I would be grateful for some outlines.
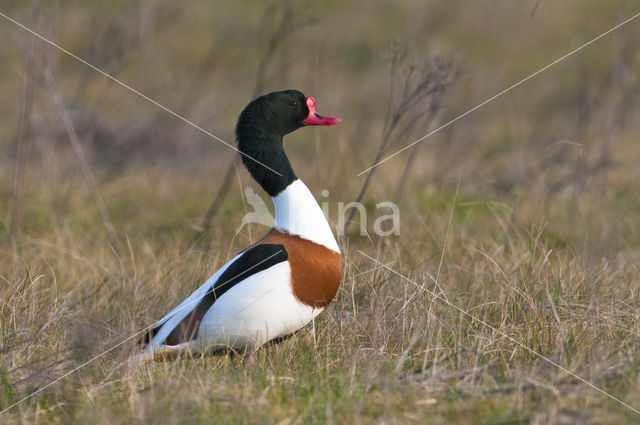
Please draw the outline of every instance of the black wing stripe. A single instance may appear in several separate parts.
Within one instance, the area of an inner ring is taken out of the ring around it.
[[[223,272],[214,285],[205,295],[197,306],[173,330],[164,341],[164,345],[175,345],[195,339],[203,317],[216,300],[238,283],[251,276],[267,269],[277,264],[288,260],[288,255],[283,245],[277,244],[260,244],[250,248]]]

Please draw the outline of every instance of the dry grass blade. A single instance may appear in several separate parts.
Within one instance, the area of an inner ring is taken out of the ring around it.
[[[425,289],[420,285],[414,281],[408,278],[361,251],[357,251],[362,255],[401,278],[410,282],[420,290],[424,290],[434,297],[475,321],[490,329],[502,337],[510,341],[527,351],[554,366],[607,397],[613,400],[636,414],[640,415],[640,410],[639,410],[627,403],[562,366],[545,356],[532,349],[526,345],[474,315],[456,305],[451,303],[445,298],[431,291]]]

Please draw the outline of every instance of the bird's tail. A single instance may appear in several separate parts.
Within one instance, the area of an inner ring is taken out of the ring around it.
[[[160,330],[161,326],[162,325],[156,325],[151,329],[144,334],[138,341],[138,345],[144,347],[150,345],[153,338],[156,333]]]
[[[135,354],[129,357],[128,362],[133,365],[138,366],[143,366],[149,363],[159,360],[169,360],[173,359],[179,355],[187,353],[191,353],[191,344],[188,342],[173,346],[161,345],[163,346],[152,348],[149,344],[143,352]]]

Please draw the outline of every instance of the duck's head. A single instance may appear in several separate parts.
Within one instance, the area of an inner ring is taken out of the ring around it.
[[[262,133],[272,133],[281,137],[303,126],[320,125],[333,125],[340,122],[341,118],[322,116],[315,111],[315,101],[312,97],[308,97],[298,90],[286,90],[266,94],[252,101],[244,109],[239,118],[236,130],[238,137],[246,130],[258,130]]]
[[[298,90],[287,90],[266,94],[250,102],[241,113],[236,126],[236,135],[243,162],[251,174],[272,197],[296,179],[282,146],[282,137],[304,126],[321,125],[334,125],[340,122],[341,118],[324,116],[316,112],[314,98],[306,96]]]

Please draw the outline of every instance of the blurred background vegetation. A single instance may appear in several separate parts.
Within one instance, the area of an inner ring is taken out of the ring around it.
[[[538,1],[521,2],[499,1],[356,2],[191,2],[188,6],[172,1],[130,2],[44,2],[30,26],[72,52],[223,139],[234,145],[234,123],[241,108],[257,94],[294,87],[317,98],[319,110],[344,118],[339,128],[300,131],[287,138],[287,149],[297,171],[317,195],[323,187],[331,191],[330,201],[353,201],[364,179],[354,175],[372,164],[394,107],[399,103],[407,70],[442,62],[449,66],[446,89],[438,101],[436,117],[415,105],[409,128],[392,135],[384,154],[392,153],[632,15],[637,4],[632,1]],[[419,197],[454,188],[460,176],[461,192],[470,196],[512,202],[523,197],[541,202],[576,201],[587,192],[599,191],[603,209],[612,198],[625,197],[637,209],[632,192],[640,174],[636,144],[640,58],[635,45],[640,28],[632,22],[420,143],[410,174],[403,176],[410,150],[377,168],[365,200],[392,199],[400,178],[406,177],[405,189]],[[43,42],[36,40],[30,139],[24,187],[24,214],[43,225],[62,218],[84,189],[45,71],[50,70],[64,102],[116,227],[127,232],[126,212],[144,207],[144,198],[160,190],[173,191],[187,178],[193,194],[180,212],[184,221],[196,223],[204,215],[235,152]],[[26,62],[32,36],[6,20],[0,28],[2,60],[0,64],[0,148],[2,152],[2,199],[9,200],[11,174],[17,153],[17,136]],[[3,12],[28,25],[29,2],[4,0]],[[2,202],[0,233],[9,232],[9,202]],[[39,211],[43,195],[61,200],[50,211]],[[148,188],[148,193],[126,194],[131,179]],[[242,203],[241,190],[232,190],[224,204]],[[101,187],[116,179],[123,191],[112,192]],[[159,174],[161,182],[143,176],[150,169]],[[253,184],[244,170],[239,176],[243,184]],[[640,235],[624,233],[636,242]]]
[[[421,323],[425,311],[397,309],[402,325],[385,327],[361,317],[381,318],[383,295],[401,290],[377,268],[369,280],[366,262],[354,249],[373,251],[414,276],[439,276],[452,300],[486,312],[485,319],[540,351],[556,357],[640,406],[635,362],[620,359],[638,358],[638,282],[640,262],[640,149],[638,145],[640,101],[640,19],[631,22],[377,167],[371,176],[355,176],[374,163],[446,123],[640,11],[637,0],[553,0],[303,1],[41,1],[1,0],[0,11],[234,146],[235,119],[250,99],[269,91],[296,88],[316,98],[319,112],[343,117],[337,127],[304,129],[287,136],[284,144],[295,170],[320,201],[329,202],[331,225],[338,226],[337,203],[362,199],[368,209],[370,232],[380,201],[397,201],[401,211],[400,236],[380,239],[360,235],[354,225],[342,241],[346,261],[345,280],[335,306],[319,325],[319,337],[341,346],[276,360],[275,371],[297,371],[336,404],[335,417],[392,423],[465,421],[495,423],[524,414],[524,422],[547,423],[535,412],[571,411],[570,418],[609,424],[629,419],[616,403],[605,404],[603,417],[590,407],[590,390],[564,402],[554,391],[530,381],[544,370],[524,351],[520,358],[524,377],[510,369],[513,346],[503,341],[483,354],[506,362],[490,388],[470,383],[463,397],[481,398],[464,408],[455,392],[445,409],[417,399],[425,387],[406,387],[396,379],[398,355],[441,347],[452,369],[470,367],[453,354],[476,343],[476,335],[459,316],[417,346],[404,322]],[[235,232],[246,210],[243,188],[250,184],[266,199],[245,170],[233,167],[237,152],[0,17],[0,286],[7,285],[2,294],[2,407],[158,319],[232,254],[261,236],[265,229],[252,225]],[[117,416],[109,409],[142,405],[134,388],[149,388],[153,379],[166,384],[169,392],[152,396],[173,401],[172,387],[183,372],[197,380],[202,374],[197,363],[193,370],[165,371],[168,375],[118,378],[129,398],[111,394],[113,405],[102,406],[107,419]],[[242,403],[252,404],[245,394],[267,394],[268,378],[205,360],[219,380],[232,375]],[[276,413],[260,404],[253,413],[272,414],[275,424],[303,405],[320,405],[312,388],[302,397],[292,384],[280,383]],[[91,403],[74,392],[78,386],[106,396],[79,379],[48,393],[41,408],[58,408],[77,396],[89,407],[61,418],[81,422],[91,415]],[[535,386],[529,405],[504,387],[504,382]],[[304,413],[307,423],[325,423],[331,412],[320,409]],[[511,290],[497,284],[503,277],[531,298],[521,303]],[[358,362],[362,387],[354,386],[346,358]],[[87,379],[112,376],[97,366],[79,374]],[[614,364],[625,364],[615,379],[596,373]],[[333,357],[346,366],[332,363],[316,374],[314,361]],[[429,381],[427,397],[443,385]],[[338,322],[346,337],[329,333]],[[427,365],[409,355],[410,367]],[[407,406],[427,416],[408,416]],[[243,422],[256,424],[256,415],[247,415]],[[16,421],[30,422],[30,416],[15,416]],[[583,410],[571,410],[576,403],[588,406]]]

